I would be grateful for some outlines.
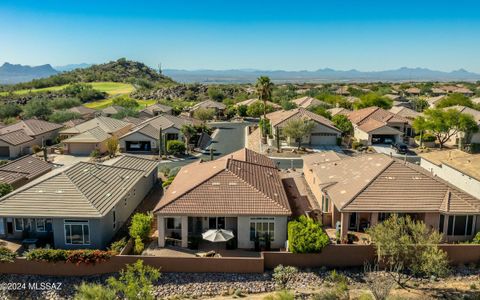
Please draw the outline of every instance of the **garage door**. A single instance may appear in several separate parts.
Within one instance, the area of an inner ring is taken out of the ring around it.
[[[95,144],[72,143],[68,145],[69,151],[70,154],[75,155],[86,155],[84,156],[90,155],[90,154],[95,148]]]
[[[5,147],[0,147],[0,157],[9,157],[10,155],[9,147],[7,146],[8,147],[3,146]]]
[[[312,133],[311,136],[311,144],[314,145],[337,145],[337,135],[329,133]]]
[[[391,144],[395,142],[396,140],[395,135],[372,135],[372,144]]]

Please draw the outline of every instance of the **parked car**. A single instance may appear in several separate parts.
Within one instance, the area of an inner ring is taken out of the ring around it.
[[[406,144],[400,143],[394,143],[390,146],[396,151],[396,153],[400,154],[404,154],[408,153],[408,148]]]

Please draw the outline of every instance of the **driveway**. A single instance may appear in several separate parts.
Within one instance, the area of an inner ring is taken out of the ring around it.
[[[390,145],[384,144],[378,144],[376,145],[372,145],[372,147],[377,153],[381,153],[398,158],[404,159],[405,158],[405,154],[401,154],[397,153],[394,149],[392,149]],[[416,163],[420,162],[420,157],[417,156],[415,152],[409,151],[406,156],[408,162]]]

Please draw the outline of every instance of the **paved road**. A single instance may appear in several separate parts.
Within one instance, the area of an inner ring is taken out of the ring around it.
[[[218,129],[217,133],[215,134],[209,147],[213,147],[213,154],[215,159],[236,151],[244,147],[245,145],[245,127],[251,123],[245,122],[240,123],[220,122],[210,123],[211,127]],[[173,162],[163,162],[160,164],[160,168],[165,167],[172,168],[187,165],[199,159],[210,160],[210,155],[207,150],[205,154]]]
[[[283,169],[290,169],[292,168],[299,169],[303,168],[303,160],[300,158],[294,158],[292,159],[288,158],[282,159],[284,158],[280,159],[273,159],[277,164],[278,168]]]

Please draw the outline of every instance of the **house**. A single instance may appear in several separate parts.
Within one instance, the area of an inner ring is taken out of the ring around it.
[[[304,164],[303,172],[309,187],[320,205],[322,212],[321,220],[323,224],[336,228],[340,227],[340,233],[342,240],[347,239],[347,231],[362,231],[388,218],[391,214],[408,215],[414,219],[425,222],[427,226],[443,233],[447,242],[470,240],[480,229],[480,199],[471,195],[416,165],[382,154],[369,154],[360,156],[343,158],[337,157],[322,161]]]
[[[480,105],[480,97],[474,97],[476,98],[471,98],[472,103],[477,104],[475,105]]]
[[[264,238],[267,233],[271,238],[271,248],[283,248],[287,239],[287,222],[291,212],[287,197],[275,163],[267,157],[247,149],[242,149],[217,160],[205,162],[198,162],[182,167],[154,210],[157,217],[158,231],[159,235],[158,245],[163,248],[167,243],[179,241],[182,247],[187,247],[189,239],[201,237],[201,233],[211,229],[224,229],[233,231],[238,248],[250,249],[254,247],[255,237]]]
[[[40,244],[48,243],[56,248],[67,249],[82,249],[86,248],[103,249],[107,247],[116,233],[136,208],[157,181],[158,163],[147,159],[125,156],[112,165],[96,164],[84,162],[80,162],[63,171],[36,183],[17,190],[0,199],[0,237],[20,239],[29,238],[38,239]]]
[[[420,113],[407,107],[395,106],[397,107],[393,107],[388,111],[396,115],[404,118],[408,120],[409,124],[412,125],[414,119],[422,114]]]
[[[307,97],[303,97],[292,100],[290,101],[293,103],[298,107],[301,108],[310,109],[317,106],[330,107],[331,107],[331,105],[322,101],[318,100],[318,99],[306,96]]]
[[[0,157],[15,158],[23,155],[32,153],[31,147],[35,145],[38,146],[48,146],[54,144],[62,125],[41,120],[33,119],[26,120],[22,120],[18,122],[0,129]]]
[[[92,151],[97,150],[101,153],[105,152],[107,148],[106,143],[109,138],[114,137],[118,138],[130,130],[133,126],[133,124],[125,122],[124,121],[102,116],[100,116],[75,126],[71,128],[65,129],[60,132],[60,136],[65,139],[61,141],[64,145],[64,152],[75,155],[89,155]]]
[[[420,165],[422,167],[433,175],[441,178],[457,187],[478,198],[480,198],[480,154],[470,154],[457,149],[453,150],[433,151],[419,154],[421,158]]]
[[[68,109],[68,111],[79,114],[82,119],[87,120],[94,118],[99,112],[97,110],[83,106],[83,105],[74,107]]]
[[[86,121],[83,119],[73,119],[62,123],[63,127],[66,128],[71,128],[84,122]]]
[[[339,95],[346,96],[350,95],[350,92],[348,90],[348,86],[340,86],[336,91],[335,89],[335,93]]]
[[[0,182],[9,184],[15,189],[16,189],[41,176],[51,171],[54,166],[50,163],[45,161],[34,156],[24,156],[1,166],[0,167]]]
[[[437,88],[435,87],[431,89],[431,95],[433,96],[437,96],[446,95],[447,93],[446,91],[440,88]]]
[[[463,114],[466,114],[471,115],[478,125],[480,126],[480,111],[474,109],[469,107],[457,105],[453,106],[445,108],[443,108],[447,110],[450,109],[454,109],[458,111]],[[478,131],[475,133],[471,133],[468,137],[465,142],[468,144],[480,144],[480,132]],[[465,133],[463,132],[459,132],[449,141],[446,143],[449,145],[459,145],[461,140],[465,139]]]
[[[296,108],[288,111],[282,110],[267,114],[267,118],[270,122],[272,135],[269,137],[268,141],[269,145],[277,145],[277,136],[279,139],[280,144],[297,145],[298,142],[282,134],[282,129],[290,120],[299,119],[309,120],[314,122],[315,126],[311,133],[303,138],[301,142],[304,145],[312,146],[327,145],[337,145],[337,141],[341,136],[341,131],[337,128],[334,125],[331,121],[322,116],[318,115],[303,108]]]
[[[136,117],[128,116],[121,119],[125,122],[130,123],[134,125],[138,125],[143,122],[149,118],[138,118]]]
[[[340,107],[334,107],[336,108],[327,109],[327,110],[332,116],[332,117],[336,115],[341,115],[348,116],[352,111],[348,109]]]
[[[125,108],[121,106],[113,105],[111,106],[109,106],[101,110],[101,115],[103,116],[110,117],[119,113],[124,110],[125,110]]]
[[[235,107],[244,106],[250,107],[249,106],[260,101],[258,98],[252,98],[237,103],[233,106]],[[270,101],[266,101],[267,105],[267,107],[269,106],[273,108],[274,109],[279,109],[282,107],[278,104]],[[263,104],[263,101],[260,102]]]
[[[445,95],[440,95],[438,96],[426,98],[426,100],[428,103],[430,108],[434,108],[441,100],[445,98]]]
[[[420,89],[415,87],[410,87],[412,88],[409,88],[405,90],[405,94],[409,96],[419,96],[421,94],[421,90]]]
[[[164,142],[171,140],[176,140],[183,141],[184,137],[181,130],[182,126],[187,125],[192,125],[197,123],[191,118],[169,115],[164,115],[162,114],[147,120],[141,123],[119,138],[120,151],[125,152],[158,152],[158,143],[160,136],[160,130],[161,130]]]
[[[142,118],[151,118],[156,116],[160,114],[172,114],[173,108],[169,106],[158,103],[156,103],[147,107],[139,112],[139,117]]]
[[[351,121],[354,128],[354,136],[356,140],[365,145],[394,143],[402,140],[403,134],[408,137],[413,136],[413,132],[408,120],[405,118],[378,107],[369,107],[354,111],[348,115],[349,120]]]
[[[199,109],[212,109],[216,112],[216,117],[219,118],[223,116],[226,108],[226,105],[220,102],[215,101],[211,100],[207,100],[200,102],[191,107],[189,111],[189,117],[193,117],[195,112]]]

